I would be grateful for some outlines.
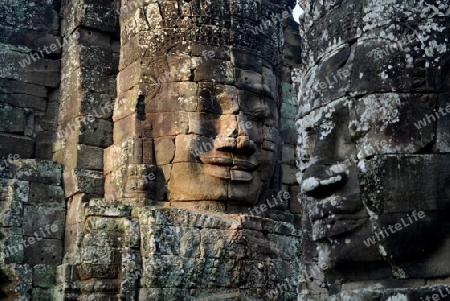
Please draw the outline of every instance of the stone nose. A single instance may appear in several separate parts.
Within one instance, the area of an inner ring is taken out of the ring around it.
[[[217,136],[215,140],[215,148],[218,150],[234,153],[246,154],[251,155],[256,151],[256,147],[255,143],[251,139],[247,127],[252,126],[251,122],[246,121],[246,116],[240,111],[239,114],[230,116],[228,116],[232,118],[227,118],[227,124],[221,124],[220,135]]]
[[[215,140],[215,148],[218,150],[227,152],[251,155],[256,151],[256,147],[255,143],[246,136],[239,136],[237,137],[217,137]]]

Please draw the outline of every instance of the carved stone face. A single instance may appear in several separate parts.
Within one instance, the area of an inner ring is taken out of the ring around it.
[[[197,101],[196,111],[187,113],[189,124],[188,132],[176,136],[175,141],[176,150],[172,168],[172,176],[168,182],[169,200],[180,201],[204,200],[254,203],[260,195],[261,189],[271,176],[275,162],[278,141],[278,108],[274,99],[264,94],[259,78],[253,85],[260,89],[259,93],[238,89],[234,86],[210,83],[197,83],[197,95],[193,101]]]
[[[432,141],[433,124],[418,129],[412,125],[427,114],[432,114],[429,104],[436,104],[436,100],[423,98],[423,102],[414,101],[413,96],[401,96],[392,93],[381,95],[376,94],[356,100],[351,98],[338,100],[315,110],[299,119],[298,124],[300,135],[298,153],[301,162],[302,180],[302,199],[305,215],[303,222],[303,246],[304,261],[311,271],[316,264],[324,269],[328,284],[357,281],[413,277],[442,277],[450,274],[450,269],[440,263],[448,258],[445,249],[449,247],[449,221],[446,217],[450,212],[450,164],[447,156],[438,154],[407,154],[417,152]],[[406,154],[396,155],[399,149],[405,150]]]
[[[155,56],[143,63],[153,81],[160,81],[157,90],[145,95],[145,117],[150,123],[147,127],[151,132],[155,150],[155,164],[162,169],[167,185],[169,201],[219,201],[240,204],[254,204],[270,184],[277,158],[280,154],[279,117],[282,35],[279,20],[273,20],[270,28],[264,33],[254,30],[256,17],[264,15],[271,10],[282,12],[282,7],[274,4],[262,5],[253,1],[234,1],[230,4],[226,0],[207,5],[201,1],[185,2],[181,8],[174,8],[163,1],[161,11],[168,16],[176,14],[185,21],[176,24],[182,28],[174,28],[169,31],[156,30],[150,33],[152,41],[160,39],[162,45],[153,44]],[[204,15],[210,18],[193,22],[192,15]],[[156,5],[155,14],[159,14],[160,8]],[[210,27],[209,22],[213,22],[218,26]],[[232,22],[235,17],[241,24]]]
[[[321,266],[325,276],[323,288],[312,285],[307,289],[333,294],[343,291],[366,287],[373,283],[382,287],[411,287],[423,285],[415,282],[392,280],[409,278],[416,279],[445,278],[450,276],[447,253],[450,247],[449,214],[450,210],[449,127],[450,114],[440,112],[448,105],[450,86],[449,82],[450,58],[447,47],[439,53],[428,50],[447,43],[448,27],[443,25],[441,16],[447,15],[448,5],[434,6],[416,2],[407,7],[399,7],[392,1],[392,5],[380,6],[378,1],[354,2],[347,7],[338,7],[306,1],[306,14],[301,26],[304,39],[303,52],[304,72],[301,77],[300,115],[297,123],[300,136],[297,150],[301,169],[302,202],[305,215],[303,221],[303,261],[306,275],[311,276]],[[409,14],[410,18],[423,20],[412,26],[406,21],[404,27],[396,28],[394,20],[397,14]],[[382,35],[396,37],[390,41],[378,41],[380,24],[393,30],[383,30]],[[349,24],[345,32],[330,20],[342,15],[342,23]],[[352,6],[360,12],[350,16],[345,12]],[[315,281],[305,276],[307,286]],[[359,33],[365,31],[363,43]],[[425,31],[427,42],[422,42]],[[319,26],[317,19],[324,20]]]

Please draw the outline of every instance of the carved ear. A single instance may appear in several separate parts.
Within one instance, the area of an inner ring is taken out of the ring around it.
[[[153,100],[160,90],[161,83],[158,79],[153,73],[147,71],[143,71],[142,75],[139,94],[144,97],[145,101],[144,102],[146,105],[153,101]]]

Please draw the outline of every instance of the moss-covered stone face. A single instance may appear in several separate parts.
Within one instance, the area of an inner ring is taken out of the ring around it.
[[[449,3],[430,4],[424,1],[416,1],[407,5],[403,1],[387,0],[383,1],[344,1],[339,5],[305,0],[305,17],[301,24],[301,32],[305,42],[302,49],[303,74],[297,79],[299,107],[297,126],[300,138],[297,150],[301,172],[298,177],[302,190],[302,199],[305,210],[303,246],[304,274],[313,275],[318,265],[325,274],[322,289],[314,286],[321,277],[309,276],[306,285],[317,293],[326,292],[335,293],[342,289],[364,287],[367,279],[387,283],[392,279],[446,277],[450,276],[450,269],[437,263],[445,261],[442,251],[448,244],[448,221],[443,217],[449,214],[450,193],[446,188],[450,180],[449,157],[445,150],[449,142],[447,133],[450,115],[442,113],[449,99],[450,86],[448,80],[450,57],[447,38],[449,34]],[[349,285],[336,288],[336,284]]]

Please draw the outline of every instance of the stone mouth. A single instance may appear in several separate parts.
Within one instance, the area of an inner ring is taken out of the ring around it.
[[[328,218],[320,219],[314,221],[312,227],[312,239],[315,241],[338,236],[352,232],[361,226],[365,222],[362,220],[357,218],[353,219],[349,219],[347,215],[341,216],[334,215]]]
[[[253,175],[251,171],[237,169],[235,165],[208,164],[205,164],[205,168],[204,171],[208,174],[214,177],[224,180],[235,182],[249,182],[253,180]]]
[[[361,214],[362,205],[358,198],[355,198],[351,196],[346,197],[333,195],[324,199],[320,200],[313,198],[312,202],[309,206],[309,214],[311,222],[328,218],[328,217],[337,216],[342,218],[347,217],[348,219],[363,218],[365,214]]]
[[[207,165],[213,165],[222,167],[227,168],[232,170],[251,171],[252,171],[257,167],[257,163],[250,159],[244,160],[246,159],[233,159],[229,157],[221,156],[200,156],[200,158],[201,162]]]

